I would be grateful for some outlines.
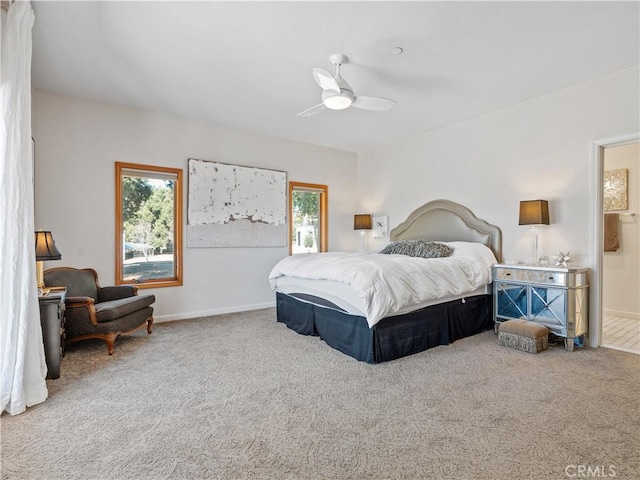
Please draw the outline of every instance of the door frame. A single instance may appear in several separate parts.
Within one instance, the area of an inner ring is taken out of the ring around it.
[[[602,344],[603,290],[603,244],[604,240],[603,213],[603,196],[604,152],[605,148],[617,147],[640,142],[640,132],[622,135],[592,142],[592,186],[591,219],[592,257],[594,261],[594,270],[590,282],[590,314],[588,339],[590,347],[598,347]]]

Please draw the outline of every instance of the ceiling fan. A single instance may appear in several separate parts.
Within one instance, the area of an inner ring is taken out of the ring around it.
[[[297,114],[298,117],[306,117],[320,112],[328,108],[332,110],[342,110],[352,106],[366,110],[381,111],[390,110],[397,102],[385,98],[365,96],[355,96],[353,90],[345,80],[340,75],[340,67],[349,60],[345,55],[337,53],[330,56],[329,59],[336,69],[335,75],[332,75],[328,72],[319,68],[313,68],[313,76],[315,81],[322,89],[322,103],[316,105]]]

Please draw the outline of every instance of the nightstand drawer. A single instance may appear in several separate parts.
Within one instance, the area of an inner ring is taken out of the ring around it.
[[[532,283],[565,286],[567,285],[567,278],[566,273],[560,272],[555,272],[536,270],[525,270],[506,268],[496,268],[496,280],[504,280],[527,283]]]

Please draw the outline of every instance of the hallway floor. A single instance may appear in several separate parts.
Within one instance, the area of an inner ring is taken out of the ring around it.
[[[603,331],[602,346],[605,347],[624,351],[632,353],[640,354],[640,320],[608,315],[603,315]]]

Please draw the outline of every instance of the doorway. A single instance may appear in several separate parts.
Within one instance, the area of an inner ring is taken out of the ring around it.
[[[640,278],[640,226],[638,220],[640,204],[640,143],[637,141],[629,144],[608,146],[603,147],[602,170],[603,249],[601,274],[602,282],[602,346],[634,353],[640,354]]]
[[[603,292],[602,283],[604,236],[603,182],[604,172],[604,154],[606,148],[626,145],[640,142],[640,132],[623,135],[615,137],[592,141],[591,168],[591,184],[590,207],[591,257],[593,261],[590,278],[589,297],[589,324],[588,343],[589,347],[596,348],[602,346],[602,316],[603,312],[602,299]],[[640,212],[635,212],[637,216]]]

